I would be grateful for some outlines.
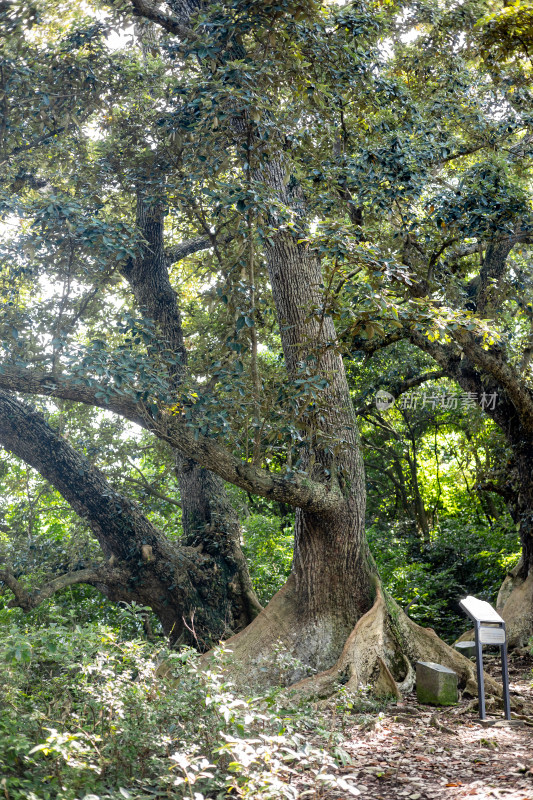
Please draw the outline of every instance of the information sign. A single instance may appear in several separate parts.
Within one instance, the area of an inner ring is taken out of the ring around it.
[[[503,690],[503,697],[505,718],[510,721],[509,675],[508,675],[505,621],[489,603],[472,596],[468,596],[459,603],[462,609],[474,622],[479,705],[479,715],[482,720],[486,719],[483,666],[482,645],[499,645],[501,655]]]

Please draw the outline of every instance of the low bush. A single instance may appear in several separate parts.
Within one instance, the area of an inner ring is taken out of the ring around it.
[[[244,550],[247,559],[254,588],[262,604],[266,604],[270,599],[281,587],[290,573],[293,548],[293,529],[292,524],[288,527],[283,527],[283,521],[280,517],[252,514],[243,522]]]
[[[458,605],[459,600],[469,593],[494,604],[501,584],[506,574],[519,561],[520,547],[516,526],[505,516],[499,525],[491,527],[455,518],[447,518],[432,532],[430,542],[421,546],[416,560],[412,554],[413,543],[396,522],[386,527],[370,527],[369,542],[383,581],[386,588],[402,607],[407,608],[412,619],[424,626],[432,627],[445,640],[452,642],[467,628],[468,624]]]
[[[46,626],[30,626],[17,610],[3,610],[0,631],[0,680],[4,688],[0,703],[0,792],[9,800],[108,800],[168,798],[199,800],[237,796],[247,798],[297,798],[302,788],[335,786],[350,795],[350,786],[332,771],[347,758],[338,744],[343,735],[321,724],[315,708],[291,705],[279,689],[261,698],[242,698],[235,692],[222,667],[231,654],[219,650],[209,672],[200,671],[197,653],[188,649],[170,652],[164,643],[157,645],[138,639],[123,640],[118,631],[100,624],[73,625],[70,619],[59,619]],[[373,713],[378,710],[363,690],[354,695],[344,692],[336,699],[335,720],[352,713]],[[166,670],[157,670],[163,659]]]

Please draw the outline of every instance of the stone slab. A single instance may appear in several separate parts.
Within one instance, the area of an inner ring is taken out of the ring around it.
[[[493,727],[504,728],[510,727],[514,728],[519,727],[525,727],[524,721],[515,719],[509,720],[503,720],[479,720],[478,722],[482,727],[487,728]]]
[[[474,641],[461,641],[463,642],[458,642],[453,646],[462,653],[461,654],[468,658],[475,657],[476,653]]]
[[[457,674],[452,670],[442,665],[432,662],[425,662],[419,661],[416,665],[416,688],[418,703],[440,706],[446,706],[455,705],[458,701],[458,689],[457,685],[458,681]]]

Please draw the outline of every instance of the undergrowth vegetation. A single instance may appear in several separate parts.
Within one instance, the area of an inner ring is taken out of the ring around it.
[[[363,689],[357,696],[342,692],[336,700],[333,726],[312,707],[293,704],[280,688],[263,697],[245,698],[238,695],[221,669],[232,654],[220,649],[208,670],[200,670],[199,655],[187,648],[171,652],[162,639],[157,645],[138,638],[124,638],[129,622],[136,628],[138,609],[125,609],[123,630],[95,622],[78,624],[57,605],[47,605],[48,619],[23,617],[18,610],[2,609],[0,632],[0,680],[4,689],[0,700],[0,790],[7,800],[105,800],[164,798],[222,798],[231,794],[251,798],[298,798],[296,771],[301,771],[317,786],[350,789],[332,770],[348,758],[339,745],[346,715],[376,713],[380,710]],[[280,660],[280,679],[285,664]]]
[[[270,599],[281,587],[290,573],[293,547],[293,534],[292,519],[287,527],[282,527],[282,521],[278,517],[256,514],[251,514],[244,523],[244,551],[247,558],[254,588],[262,604],[266,604]]]

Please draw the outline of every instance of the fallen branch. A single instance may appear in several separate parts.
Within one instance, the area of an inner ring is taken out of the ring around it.
[[[442,732],[450,734],[456,735],[456,731],[449,727],[441,723],[436,714],[433,714],[430,719],[429,726],[433,727]]]

